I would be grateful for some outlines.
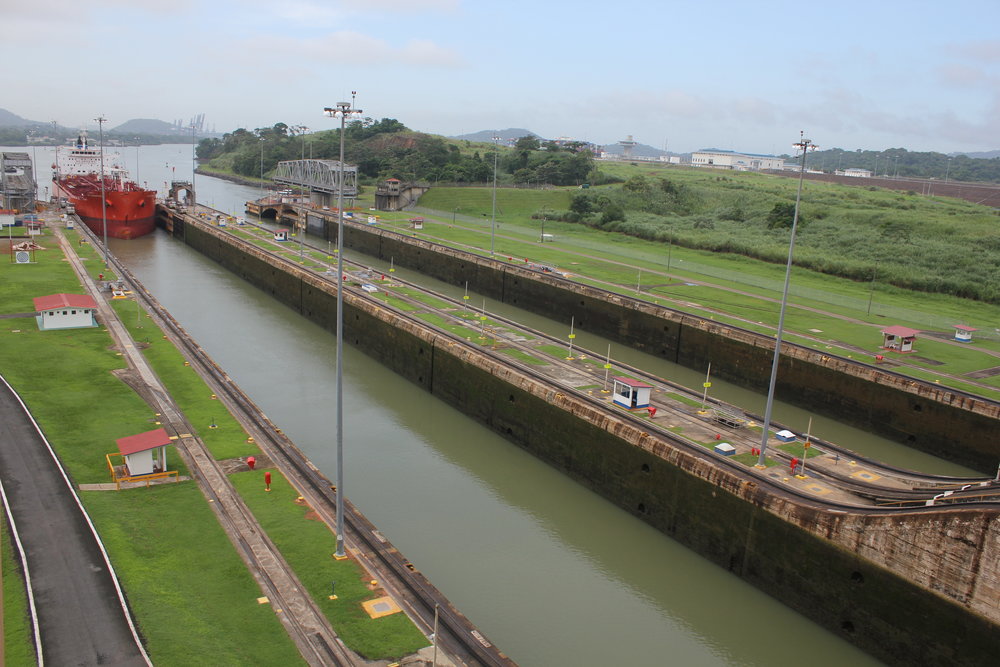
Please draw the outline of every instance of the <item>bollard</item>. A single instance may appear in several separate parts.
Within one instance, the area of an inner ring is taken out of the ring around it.
[[[269,472],[265,472],[264,476],[265,484],[265,491],[269,492],[271,489],[270,490],[271,480],[271,473]]]

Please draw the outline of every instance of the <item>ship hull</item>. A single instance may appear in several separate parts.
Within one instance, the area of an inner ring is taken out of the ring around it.
[[[153,231],[155,227],[155,191],[138,189],[132,190],[105,190],[105,206],[102,212],[101,195],[99,190],[74,187],[73,183],[65,181],[55,181],[55,191],[60,196],[66,197],[68,202],[74,206],[76,214],[95,233],[101,235],[105,233],[105,216],[107,221],[106,235],[113,238],[130,239],[137,238]]]

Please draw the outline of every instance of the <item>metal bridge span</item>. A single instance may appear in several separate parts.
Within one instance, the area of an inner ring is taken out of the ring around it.
[[[344,198],[349,200],[351,206],[358,193],[357,178],[357,166],[344,163],[342,168],[339,160],[305,159],[279,162],[272,177],[274,182],[307,189],[312,203],[324,206],[335,206],[338,193],[342,192]],[[341,173],[344,180],[341,184]]]

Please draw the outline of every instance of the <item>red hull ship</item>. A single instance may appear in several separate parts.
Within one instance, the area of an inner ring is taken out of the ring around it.
[[[149,233],[155,228],[155,190],[148,190],[130,180],[124,169],[117,165],[118,155],[114,153],[103,155],[110,164],[103,178],[104,207],[102,211],[101,151],[89,148],[85,134],[80,134],[75,146],[59,149],[53,177],[54,189],[57,196],[65,197],[80,218],[95,234],[104,235],[106,218],[106,234],[113,238],[132,239]]]

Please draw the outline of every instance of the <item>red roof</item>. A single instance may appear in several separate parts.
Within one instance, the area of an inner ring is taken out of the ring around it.
[[[977,331],[977,329],[975,328],[963,325],[953,325],[955,329],[963,331],[970,332]]]
[[[915,337],[920,331],[906,327],[897,325],[895,326],[891,326],[881,331],[884,334],[888,334],[903,337]]]
[[[97,303],[93,298],[87,295],[69,294],[55,294],[32,299],[37,312],[63,308],[97,308]]]
[[[155,430],[126,437],[116,440],[120,453],[124,455],[130,455],[139,452],[145,451],[172,443],[165,429],[160,428]]]
[[[640,381],[628,378],[615,376],[617,377],[613,378],[618,382],[620,382],[634,388],[652,388],[652,386]]]
[[[386,182],[400,182],[399,179],[393,178],[390,178],[386,179]]]

